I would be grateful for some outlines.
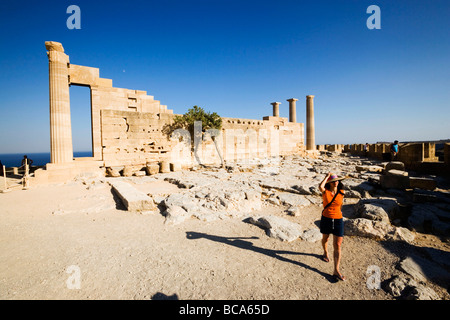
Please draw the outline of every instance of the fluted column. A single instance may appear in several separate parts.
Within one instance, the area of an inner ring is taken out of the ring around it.
[[[306,150],[314,150],[316,149],[315,144],[315,138],[314,117],[314,95],[309,95],[307,96],[306,97]]]
[[[47,41],[45,44],[49,61],[49,93],[50,115],[50,139],[51,163],[65,163],[73,161],[73,153],[70,110],[69,83],[68,72],[69,56],[64,53],[63,46],[57,42]]]
[[[279,105],[282,103],[278,102],[274,102],[270,104],[273,106],[273,116],[275,117],[279,117]]]
[[[298,101],[298,99],[292,98],[291,99],[287,99],[287,100],[289,103],[289,122],[297,123],[296,122],[296,101]]]

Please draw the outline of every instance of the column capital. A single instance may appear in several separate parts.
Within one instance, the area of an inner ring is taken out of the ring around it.
[[[285,100],[290,102],[293,101],[294,101],[294,102],[299,100],[295,98],[292,98],[290,99]]]
[[[45,44],[46,49],[49,51],[56,51],[63,52],[64,54],[64,49],[61,43],[52,41],[46,41]]]
[[[47,52],[47,56],[50,62],[54,62],[69,63],[69,57],[68,55],[64,53],[64,49],[61,43],[50,41],[45,41],[45,46],[48,51]]]
[[[316,96],[312,95],[307,95],[306,98],[308,99],[312,99]]]
[[[269,104],[276,106],[274,105],[279,105],[282,103],[278,102],[273,102]]]

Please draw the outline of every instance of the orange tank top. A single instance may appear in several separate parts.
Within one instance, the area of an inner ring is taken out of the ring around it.
[[[339,192],[335,199],[330,206],[327,207],[323,212],[323,216],[333,219],[339,219],[343,218],[341,208],[343,203],[344,195],[340,193]],[[323,207],[324,207],[330,202],[331,202],[334,196],[329,190],[324,190],[326,191],[322,194],[323,200]],[[344,192],[342,189],[340,192]]]

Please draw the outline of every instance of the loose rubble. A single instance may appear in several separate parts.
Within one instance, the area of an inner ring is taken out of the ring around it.
[[[270,216],[255,217],[257,218],[252,217],[248,218],[248,222],[256,225],[266,229],[267,235],[273,238],[279,239],[283,241],[293,241],[297,239],[301,236],[302,232],[301,226],[296,223],[291,222],[283,218],[276,216],[268,215]]]
[[[322,238],[318,228],[305,228],[291,220],[302,216],[302,209],[314,206],[319,213],[323,203],[317,186],[329,171],[348,178],[344,181],[347,207],[343,209],[344,213],[345,236],[363,237],[379,241],[396,241],[413,245],[417,231],[444,236],[450,235],[450,194],[447,189],[438,189],[437,179],[430,177],[413,177],[414,173],[406,172],[402,162],[383,162],[327,152],[316,159],[306,159],[293,156],[278,158],[256,160],[250,163],[227,163],[224,168],[206,168],[198,167],[191,170],[167,170],[157,173],[157,168],[147,166],[142,173],[150,176],[136,178],[128,167],[121,170],[129,183],[123,177],[117,178],[119,170],[109,170],[109,181],[120,179],[120,183],[110,182],[114,189],[121,195],[123,190],[135,197],[137,193],[132,193],[132,184],[138,183],[136,179],[150,179],[167,181],[179,187],[181,191],[164,196],[147,195],[144,200],[141,193],[136,199],[137,207],[133,209],[133,202],[120,195],[129,210],[158,210],[165,218],[165,223],[169,225],[182,224],[186,219],[195,218],[206,222],[219,219],[236,218],[264,229],[268,236],[283,241],[299,241],[318,242]],[[394,276],[385,289],[397,298],[408,299],[438,299],[437,294],[425,285],[429,279],[421,278],[406,266],[413,265],[410,260],[404,260],[399,268],[404,274]],[[285,216],[277,216],[269,214],[260,214],[270,207],[282,207]]]

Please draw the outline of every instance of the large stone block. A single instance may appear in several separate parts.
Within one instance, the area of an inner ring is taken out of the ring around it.
[[[175,163],[170,163],[170,170],[175,172],[176,171],[180,171],[181,169],[181,164],[178,162],[173,162]]]
[[[122,173],[124,177],[129,177],[133,175],[133,168],[130,166],[125,166],[123,170],[123,173]]]
[[[408,176],[400,175],[382,175],[384,176],[380,176],[380,183],[382,188],[388,189],[392,188],[397,189],[405,189],[410,187],[409,182],[409,178]]]
[[[72,64],[70,64],[69,70],[70,80],[71,84],[88,85],[93,85],[97,84],[97,80],[99,77],[99,69],[97,68],[83,66]]]
[[[166,160],[162,161],[161,160],[160,167],[160,172],[162,173],[166,173],[170,172],[170,162]]]
[[[156,210],[156,206],[152,198],[146,194],[136,189],[128,183],[121,181],[115,181],[110,183],[114,191],[120,198],[122,202],[128,211],[134,211],[141,212],[152,211]]]
[[[381,172],[383,171],[383,167],[374,165],[358,165],[354,168],[359,172]]]
[[[393,169],[398,170],[404,171],[405,170],[405,166],[403,162],[397,161],[392,161],[387,164],[386,165],[385,170],[388,171]]]
[[[148,175],[154,175],[158,173],[159,173],[160,168],[158,164],[147,164],[146,166],[146,170]]]
[[[265,229],[268,236],[284,241],[290,242],[295,240],[299,238],[302,233],[302,228],[298,224],[277,216],[269,215],[268,216],[254,217],[247,218],[247,222],[261,227]]]
[[[436,187],[436,181],[432,179],[427,178],[415,177],[410,177],[409,179],[411,188],[416,188],[428,190],[434,190]]]
[[[408,172],[401,170],[393,169],[386,171],[386,175],[391,176],[403,176],[407,177],[408,176]]]

